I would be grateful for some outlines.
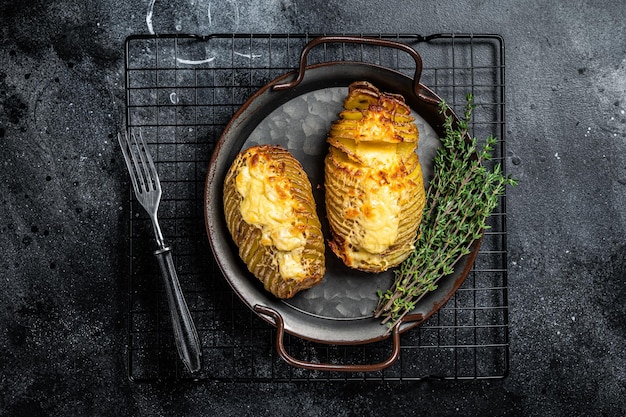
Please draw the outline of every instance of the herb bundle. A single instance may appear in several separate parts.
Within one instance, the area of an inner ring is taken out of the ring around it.
[[[472,94],[468,94],[464,117],[456,123],[444,100],[440,105],[440,112],[445,115],[445,136],[441,139],[442,145],[438,150],[434,160],[434,176],[430,183],[415,249],[395,272],[395,281],[389,290],[378,292],[379,300],[374,315],[391,329],[405,316],[412,311],[424,295],[436,289],[438,281],[443,277],[452,274],[458,261],[471,252],[472,245],[488,227],[486,220],[497,205],[499,196],[503,193],[506,185],[515,185],[516,181],[503,175],[500,164],[495,164],[492,170],[486,168],[482,162],[489,160],[498,139],[490,135],[479,151],[476,138],[468,138],[468,125],[475,107]]]

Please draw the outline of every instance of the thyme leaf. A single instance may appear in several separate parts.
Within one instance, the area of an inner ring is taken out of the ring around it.
[[[476,138],[468,138],[468,127],[475,107],[472,94],[468,94],[463,118],[456,123],[445,101],[441,102],[439,111],[445,116],[444,128],[445,134],[433,162],[434,172],[427,194],[427,199],[414,250],[395,272],[394,284],[386,291],[378,290],[379,301],[374,313],[390,330],[404,318],[427,293],[435,290],[440,279],[453,273],[455,265],[466,255],[470,253],[472,245],[488,227],[486,221],[498,203],[507,185],[514,186],[518,181],[503,175],[500,164],[495,164],[490,171],[483,162],[490,160],[497,141],[493,136],[488,136],[481,148]]]

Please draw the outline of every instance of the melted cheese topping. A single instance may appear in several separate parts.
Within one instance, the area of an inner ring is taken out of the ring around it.
[[[397,140],[393,140],[395,136],[393,126],[389,121],[383,121],[383,116],[382,112],[363,111],[364,117],[357,126],[357,134],[355,139],[358,143],[359,140],[375,142],[397,142]]]
[[[397,238],[400,220],[400,205],[398,199],[398,194],[392,191],[389,186],[378,186],[370,188],[366,199],[360,209],[357,221],[361,226],[361,230],[365,232],[362,236],[355,237],[359,246],[368,252],[376,254],[381,253],[394,244]]]
[[[396,144],[386,144],[363,142],[356,143],[356,149],[355,151],[358,158],[362,161],[364,165],[371,166],[378,166],[383,165],[386,167],[390,167],[397,163],[397,148]]]
[[[291,182],[288,178],[277,176],[273,173],[269,165],[265,163],[257,163],[252,166],[246,164],[240,168],[236,178],[236,185],[238,193],[244,198],[239,208],[244,221],[260,228],[262,232],[261,243],[266,246],[273,246],[278,250],[277,257],[279,272],[283,278],[298,278],[307,276],[301,261],[303,249],[306,243],[306,238],[302,231],[301,223],[295,213],[298,203],[293,198],[290,191]]]
[[[279,271],[282,277],[295,278],[306,278],[306,272],[303,267],[302,260],[302,253],[303,247],[300,247],[295,250],[288,252],[281,251],[277,253],[278,264],[279,266]]]

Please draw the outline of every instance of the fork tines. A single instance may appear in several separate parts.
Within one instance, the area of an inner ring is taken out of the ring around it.
[[[141,132],[139,132],[139,141],[135,135],[131,130],[131,134],[125,133],[123,138],[118,132],[118,138],[131,178],[135,192],[138,194],[145,192],[156,190],[160,187],[159,180],[155,166],[146,142]]]

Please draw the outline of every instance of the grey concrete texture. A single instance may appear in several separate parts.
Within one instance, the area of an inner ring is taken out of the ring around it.
[[[233,415],[443,415],[626,416],[626,4],[622,1],[459,1],[441,2],[392,1],[378,2],[356,1],[224,0],[127,1],[3,0],[0,4],[0,228],[1,267],[0,304],[0,416],[77,415],[196,416]],[[115,138],[124,114],[124,40],[129,34],[164,33],[326,32],[331,33],[498,33],[506,42],[506,94],[507,170],[521,183],[508,191],[510,376],[500,381],[428,381],[417,383],[266,383],[136,384],[127,380],[125,363],[126,325],[125,271],[123,257],[127,176]]]

